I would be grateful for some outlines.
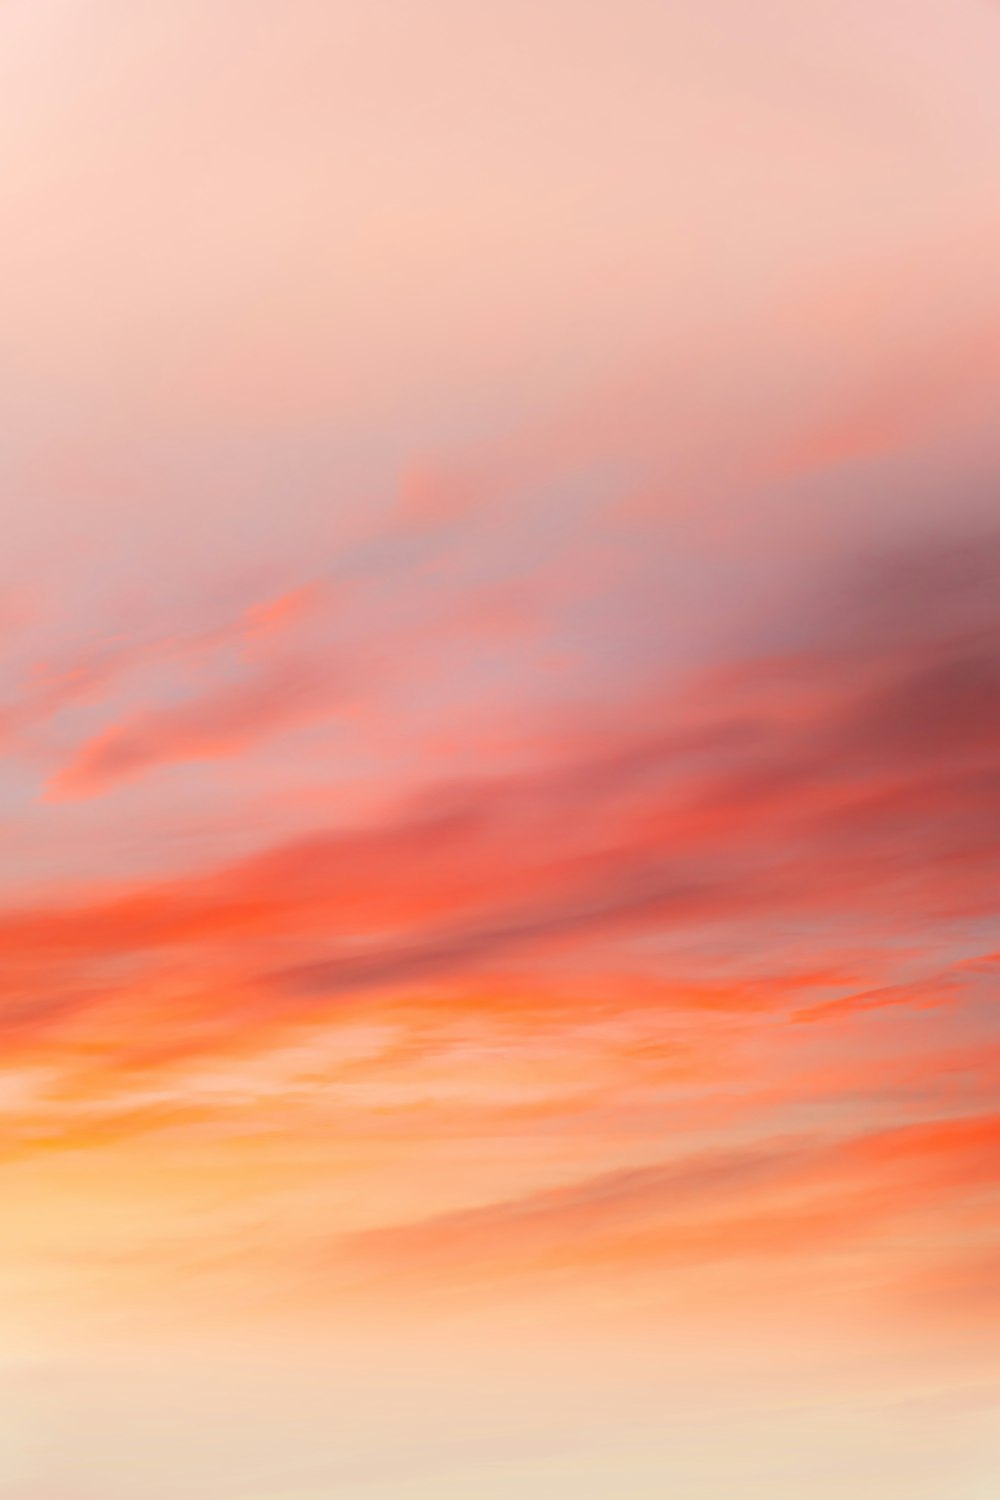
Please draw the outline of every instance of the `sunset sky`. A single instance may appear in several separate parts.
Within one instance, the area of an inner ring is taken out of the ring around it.
[[[994,1500],[1000,1481],[1000,105],[1000,7],[975,0],[6,0],[0,6],[2,542],[0,549],[0,1500]]]

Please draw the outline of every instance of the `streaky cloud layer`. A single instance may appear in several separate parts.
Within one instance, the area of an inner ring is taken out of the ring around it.
[[[5,187],[0,704],[0,1107],[3,1189],[0,1500],[414,1500],[768,1495],[769,1500],[984,1500],[996,1490],[1000,889],[1000,535],[995,516],[1000,361],[998,15],[964,0],[680,1],[389,5],[363,0],[116,5],[45,0],[0,11],[0,171]]]

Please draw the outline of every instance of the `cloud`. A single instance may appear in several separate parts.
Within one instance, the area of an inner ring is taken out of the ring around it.
[[[339,1258],[375,1283],[398,1280],[403,1285],[443,1280],[451,1288],[482,1281],[583,1274],[610,1265],[702,1267],[728,1261],[747,1263],[821,1254],[847,1245],[876,1243],[890,1225],[900,1229],[949,1203],[954,1214],[993,1183],[1000,1138],[1000,1116],[990,1115],[935,1121],[837,1139],[821,1137],[763,1138],[746,1147],[606,1173],[508,1201],[358,1233],[332,1245],[332,1269]]]
[[[135,619],[89,642],[47,652],[31,661],[17,692],[0,705],[0,738],[9,745],[20,741],[68,711],[106,700],[116,691],[169,663],[196,669],[233,651],[244,654],[293,631],[316,609],[323,595],[317,584],[304,585],[247,606],[217,624],[168,632]]]
[[[919,556],[891,575],[882,566],[838,585],[842,609],[823,635],[803,630],[794,650],[747,654],[695,678],[680,695],[653,686],[616,727],[601,726],[534,767],[426,788],[377,820],[296,839],[227,865],[173,880],[82,892],[61,904],[0,914],[0,953],[45,984],[139,960],[193,963],[241,978],[234,991],[257,1024],[308,1013],[353,994],[398,992],[573,952],[605,955],[646,935],[667,946],[678,937],[709,933],[715,953],[738,952],[767,966],[789,928],[806,925],[831,955],[849,932],[852,945],[879,942],[886,932],[928,934],[993,913],[1000,860],[995,830],[1000,812],[1000,628],[998,548],[989,537],[977,546],[977,589],[958,586],[967,573]],[[158,763],[216,754],[331,707],[338,686],[310,660],[270,659],[236,688],[130,718],[90,745],[64,775],[61,791],[79,794]]]
[[[301,658],[269,662],[237,681],[168,706],[153,707],[130,714],[82,745],[73,760],[48,784],[47,795],[52,801],[92,796],[158,767],[231,756],[268,736],[342,709],[349,699],[346,676],[326,664]]]
[[[686,926],[745,919],[849,917],[859,925],[982,916],[992,911],[1000,853],[993,831],[1000,815],[1000,615],[995,611],[974,625],[955,617],[950,591],[926,587],[885,639],[878,628],[850,642],[740,663],[695,688],[683,707],[701,718],[696,727],[655,730],[546,773],[467,789],[463,818],[454,830],[469,884],[487,860],[494,874],[493,901],[484,914],[380,942],[370,951],[288,972],[284,981],[293,988],[342,990],[397,983],[569,939],[594,938],[614,929]],[[679,704],[647,702],[648,723],[677,721]],[[432,884],[453,853],[445,836],[426,875]],[[991,543],[991,578],[1000,586],[997,548]],[[522,900],[502,899],[517,888]]]

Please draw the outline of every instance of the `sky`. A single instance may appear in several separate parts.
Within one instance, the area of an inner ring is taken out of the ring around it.
[[[0,616],[0,1500],[733,1500],[991,1500],[1000,1476],[1000,517],[1000,289],[1000,10],[983,0],[392,0],[5,0],[0,10],[0,194],[3,210]]]

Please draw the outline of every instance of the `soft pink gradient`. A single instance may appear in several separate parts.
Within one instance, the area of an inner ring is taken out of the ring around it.
[[[1000,529],[995,525],[1000,381],[1000,12],[969,0],[720,0],[382,4],[379,0],[9,0],[0,10],[0,178],[4,185],[0,603],[0,1115],[3,1125],[1,1500],[606,1500],[732,1500],[992,1500],[998,1485],[1000,1087]]]

